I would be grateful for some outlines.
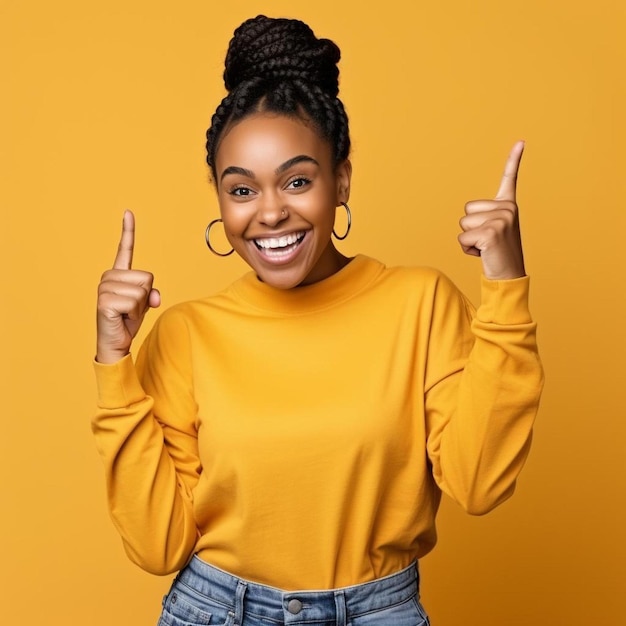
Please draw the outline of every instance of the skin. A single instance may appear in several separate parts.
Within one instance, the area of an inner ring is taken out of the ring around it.
[[[115,363],[129,353],[131,344],[139,329],[148,309],[160,306],[161,301],[160,294],[153,286],[154,277],[150,272],[132,269],[132,262],[135,239],[135,222],[133,212],[125,211],[123,218],[122,233],[113,267],[103,274],[98,289],[97,322],[97,343],[96,360],[101,363]]]
[[[227,237],[235,250],[255,272],[262,281],[281,289],[288,289],[317,282],[330,276],[346,265],[349,260],[338,252],[331,239],[336,207],[349,199],[351,166],[348,160],[334,166],[331,146],[312,126],[298,119],[275,114],[260,113],[246,118],[229,129],[222,138],[216,158],[218,200]],[[280,257],[270,254],[255,242],[289,236],[302,236],[301,242],[283,249],[294,251]]]
[[[457,237],[465,254],[481,257],[483,273],[488,279],[497,280],[513,279],[525,276],[525,271],[516,194],[517,178],[520,164],[525,145],[523,141],[518,141],[513,147],[508,157],[498,191],[493,200],[475,200],[465,204],[465,216],[459,221],[463,232]]]
[[[349,199],[351,168],[349,160],[333,168],[330,147],[307,123],[278,115],[257,114],[228,129],[216,154],[218,199],[227,237],[235,249],[264,282],[281,289],[289,289],[323,280],[341,269],[349,260],[337,251],[331,240],[336,205]],[[101,363],[114,363],[129,354],[132,343],[148,310],[160,306],[160,293],[153,286],[154,278],[151,273],[131,268],[136,234],[133,213],[126,211],[123,218],[122,232],[113,268],[104,273],[98,288],[96,360]],[[516,198],[517,177],[524,146],[520,140],[511,149],[495,199],[469,201],[460,222],[462,231],[457,239],[467,255],[480,256],[484,275],[491,280],[515,279],[525,275]],[[286,261],[269,261],[259,253],[254,239],[287,235],[305,232],[305,237]],[[306,157],[295,163],[288,162],[295,157]]]

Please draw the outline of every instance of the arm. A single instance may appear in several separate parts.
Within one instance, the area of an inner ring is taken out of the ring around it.
[[[484,514],[512,495],[518,477],[529,451],[533,425],[543,384],[543,373],[536,346],[536,326],[529,314],[527,304],[529,278],[525,277],[506,281],[490,281],[482,277],[482,303],[476,313],[452,284],[443,279],[438,286],[432,322],[426,383],[426,414],[428,434],[428,451],[434,478],[441,489],[457,501],[470,514]]]
[[[152,275],[131,268],[134,239],[134,221],[131,213],[126,213],[120,244],[113,269],[104,274],[99,288],[98,311],[98,345],[95,367],[98,390],[98,408],[92,424],[97,446],[104,464],[110,512],[130,559],[151,573],[164,574],[181,568],[191,556],[197,537],[193,513],[192,490],[198,479],[199,466],[195,428],[195,406],[190,382],[189,349],[184,323],[175,316],[169,316],[169,324],[157,324],[140,351],[137,372],[129,353],[131,343],[148,308],[159,304],[159,295],[152,287]],[[171,417],[166,425],[159,422],[157,410]],[[162,394],[164,378],[169,382],[168,394]],[[166,338],[173,335],[176,339],[175,345]]]
[[[433,465],[433,474],[439,486],[471,513],[484,514],[510,496],[529,450],[533,425],[543,384],[543,373],[536,346],[536,328],[528,309],[528,278],[525,273],[516,200],[516,182],[524,144],[518,141],[511,151],[498,192],[494,200],[478,200],[467,204],[459,241],[466,254],[482,257],[481,305],[476,313],[452,285],[444,281],[438,286],[433,312],[426,389],[426,403],[429,456]]]

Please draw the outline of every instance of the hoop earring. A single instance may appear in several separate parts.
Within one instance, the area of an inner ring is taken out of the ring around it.
[[[213,225],[219,222],[223,222],[222,218],[218,218],[211,221],[208,225],[205,231],[205,240],[208,247],[211,252],[216,255],[222,257],[226,257],[230,255],[234,252],[234,247],[228,252],[222,253],[213,248],[210,242],[210,231]]]
[[[343,202],[342,205],[346,209],[347,217],[347,227],[346,231],[343,236],[338,236],[333,227],[332,234],[339,240],[343,240],[347,237],[350,232],[351,228],[351,212],[349,207],[347,203]]]

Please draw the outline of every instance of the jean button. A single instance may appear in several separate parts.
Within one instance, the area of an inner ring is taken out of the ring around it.
[[[293,599],[288,602],[287,609],[290,613],[295,615],[299,613],[301,611],[302,607],[303,606],[301,601],[297,599]]]

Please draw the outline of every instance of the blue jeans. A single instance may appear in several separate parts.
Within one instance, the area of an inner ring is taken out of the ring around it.
[[[416,564],[390,576],[358,585],[325,591],[286,591],[241,579],[208,564],[194,556],[192,560],[177,576],[168,594],[163,601],[163,610],[157,626],[199,626],[203,625],[244,626],[429,626],[429,620],[419,601],[419,576]]]

